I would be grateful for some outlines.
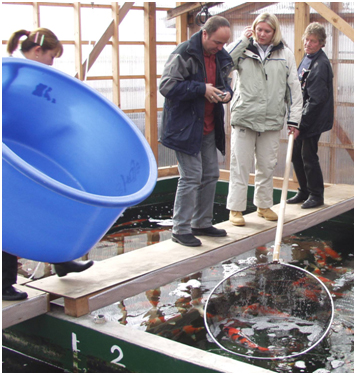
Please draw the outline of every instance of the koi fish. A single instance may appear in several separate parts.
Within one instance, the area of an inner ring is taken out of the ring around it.
[[[262,347],[258,345],[252,341],[245,335],[243,334],[241,330],[236,328],[230,327],[225,327],[224,326],[223,331],[230,340],[237,343],[246,348],[258,350],[262,352],[268,352],[269,350],[268,348]]]
[[[312,247],[311,249],[315,254],[315,258],[316,262],[320,268],[321,266],[322,268],[327,266],[326,259],[327,261],[327,257],[326,254],[322,250],[317,247]]]
[[[317,276],[319,280],[323,282],[325,284],[329,286],[333,285],[334,283],[335,285],[335,282],[329,279],[318,275],[319,276]]]
[[[147,325],[151,325],[149,326],[154,327],[162,323],[166,323],[170,325],[176,325],[176,322],[181,319],[182,319],[182,315],[181,314],[177,314],[167,319],[165,316],[161,316],[149,319],[147,322],[144,323]]]
[[[342,259],[339,253],[338,253],[329,246],[324,242],[323,241],[324,249],[324,250],[328,256],[335,260],[341,261]]]
[[[308,281],[308,277],[306,275],[305,277],[301,278],[291,284],[294,286],[299,286],[304,284]]]
[[[203,327],[195,327],[191,325],[188,325],[183,327],[183,331],[189,335],[194,335],[199,332],[203,330],[205,328]]]
[[[318,292],[321,292],[319,291],[313,290],[301,288],[299,288],[298,291],[298,295],[306,299],[310,300],[314,302],[318,302],[319,301]]]
[[[245,316],[246,314],[259,315],[257,314],[266,315],[271,315],[283,317],[288,317],[291,315],[282,312],[277,309],[271,308],[267,306],[260,305],[259,303],[256,303],[243,308],[243,314],[241,315]]]
[[[260,246],[256,247],[256,250],[260,251],[264,253],[268,252],[270,250],[265,246]]]

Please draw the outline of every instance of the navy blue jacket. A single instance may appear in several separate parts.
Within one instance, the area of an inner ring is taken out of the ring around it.
[[[206,74],[202,43],[202,31],[198,31],[187,41],[182,43],[173,51],[165,65],[159,88],[160,92],[165,98],[161,128],[160,141],[166,147],[191,155],[196,155],[201,151],[204,123],[206,80]],[[233,93],[230,86],[231,79],[228,77],[233,66],[232,58],[223,48],[216,55],[216,87],[223,91],[229,91],[232,97]],[[225,155],[224,109],[222,103],[217,103],[214,107],[216,147]]]
[[[304,72],[301,83],[302,87],[303,101],[303,107],[301,123],[299,128],[300,132],[299,139],[304,139],[322,133],[331,129],[334,121],[334,109],[333,86],[333,74],[330,62],[323,50],[320,50],[315,57],[314,57],[308,70]]]

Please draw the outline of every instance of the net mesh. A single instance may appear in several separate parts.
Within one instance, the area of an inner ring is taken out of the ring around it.
[[[329,292],[322,282],[316,277],[308,272],[292,265],[277,263],[271,263],[252,266],[239,271],[221,281],[211,293],[206,303],[204,315],[206,327],[210,335],[218,345],[229,352],[250,358],[256,358],[273,359],[291,357],[307,352],[318,344],[325,336],[331,325],[333,317],[333,302]]]

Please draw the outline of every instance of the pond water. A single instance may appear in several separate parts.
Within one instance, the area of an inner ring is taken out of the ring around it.
[[[214,287],[224,278],[240,269],[250,265],[269,262],[272,260],[273,241],[248,252],[168,284],[93,312],[93,316],[101,314],[108,320],[113,321],[164,337],[214,353],[250,363],[278,372],[303,373],[319,372],[354,373],[354,240],[353,211],[347,215],[349,221],[340,220],[341,217],[325,222],[302,232],[283,238],[281,252],[283,261],[307,270],[320,278],[329,290],[334,301],[335,315],[331,328],[327,336],[318,346],[307,353],[297,357],[281,360],[271,360],[249,359],[231,354],[218,347],[207,333],[204,323],[203,312],[205,303]],[[170,238],[170,211],[166,216],[152,215],[150,222],[144,214],[136,219],[143,221],[130,223],[124,220],[105,237],[101,246],[110,246],[115,243],[118,251],[131,251],[134,243],[140,241],[151,243]],[[226,207],[216,207],[216,214],[220,209],[222,214],[226,215]],[[128,237],[120,238],[124,232],[129,233]],[[143,238],[134,240],[135,236]],[[115,242],[119,237],[119,244]]]
[[[282,373],[310,373],[315,372],[354,373],[354,237],[353,210],[348,213],[291,236],[284,237],[282,241],[281,254],[283,261],[307,270],[320,278],[329,290],[334,301],[335,313],[331,328],[325,339],[315,348],[303,355],[288,359],[272,360],[249,359],[229,353],[216,345],[207,332],[204,324],[203,313],[205,304],[212,290],[221,280],[235,272],[250,265],[271,262],[274,242],[258,247],[238,256],[170,283],[116,303],[92,313],[93,317],[103,315],[107,321],[116,321],[120,324],[129,325],[137,329],[174,340],[206,351],[229,357]],[[171,238],[171,227],[172,203],[155,206],[126,210],[124,214],[98,244],[86,255],[88,259],[100,260],[150,245]],[[37,264],[22,259],[22,266],[20,271],[24,276],[38,278],[54,273],[50,264]],[[228,220],[228,212],[224,205],[216,204],[215,209],[215,222]]]

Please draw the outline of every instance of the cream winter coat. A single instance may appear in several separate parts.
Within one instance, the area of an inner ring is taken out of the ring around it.
[[[237,71],[237,79],[234,86],[234,95],[231,104],[231,124],[249,128],[257,132],[261,132],[282,129],[286,120],[288,126],[299,127],[303,104],[301,86],[298,77],[294,55],[282,42],[278,45],[273,47],[264,61],[260,56],[256,47],[251,40],[243,36],[243,38],[227,48],[234,62],[234,66]]]

